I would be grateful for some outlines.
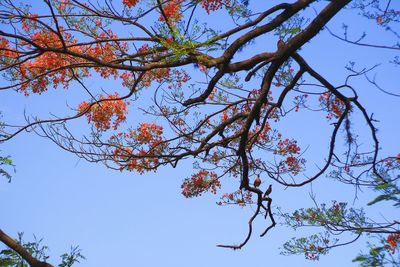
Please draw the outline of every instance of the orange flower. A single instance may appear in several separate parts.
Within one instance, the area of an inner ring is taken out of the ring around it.
[[[171,23],[178,21],[182,18],[182,16],[180,12],[181,4],[181,0],[171,0],[168,4],[163,7],[163,10],[165,15],[169,22],[173,22]],[[159,19],[159,21],[163,21],[165,20],[163,15],[161,15]]]
[[[124,5],[130,8],[135,6],[139,1],[140,0],[124,0],[122,1]]]
[[[397,246],[400,239],[400,232],[396,232],[398,233],[390,234],[389,234],[386,240],[392,253],[395,253],[395,250]]]
[[[215,11],[221,8],[222,8],[223,4],[228,5],[230,4],[230,0],[223,0],[225,1],[219,0],[201,0],[201,6],[204,8],[209,15],[210,11]]]
[[[127,103],[123,100],[111,100],[120,98],[119,94],[116,93],[111,95],[107,96],[100,95],[100,100],[111,99],[108,101],[102,101],[101,103],[97,103],[92,105],[89,110],[90,103],[86,102],[81,103],[78,108],[79,112],[86,112],[85,114],[87,118],[89,123],[94,121],[94,126],[98,129],[102,131],[108,130],[111,126],[111,121],[114,120],[112,127],[113,129],[117,129],[120,123],[126,120],[127,108]]]

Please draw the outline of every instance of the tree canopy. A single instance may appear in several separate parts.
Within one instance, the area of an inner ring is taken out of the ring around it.
[[[331,1],[299,0],[290,2],[272,1],[267,3],[245,0],[108,0],[102,1],[46,0],[36,3],[24,1],[2,0],[0,4],[0,70],[3,77],[0,87],[2,94],[22,94],[34,100],[53,90],[67,96],[67,104],[54,112],[43,107],[37,114],[25,114],[23,122],[4,114],[0,131],[0,144],[19,137],[23,132],[33,132],[50,140],[62,149],[90,162],[104,164],[111,169],[142,174],[168,166],[179,169],[185,160],[193,164],[193,174],[182,178],[181,193],[186,198],[198,197],[209,192],[220,196],[217,205],[224,206],[253,207],[253,212],[248,222],[246,234],[237,243],[217,245],[222,248],[241,249],[256,235],[265,236],[280,223],[295,229],[312,226],[320,231],[306,237],[294,238],[283,245],[283,255],[304,254],[307,259],[316,260],[333,248],[354,242],[364,235],[376,237],[378,241],[367,244],[370,252],[354,256],[354,261],[363,266],[399,265],[400,218],[393,216],[400,204],[399,188],[400,146],[384,147],[386,136],[396,137],[396,132],[381,133],[380,128],[396,119],[396,111],[381,114],[379,109],[386,104],[367,105],[372,89],[398,101],[400,93],[391,87],[387,88],[382,80],[397,80],[395,76],[385,74],[398,67],[400,4],[389,0],[335,0]],[[319,202],[317,190],[309,195],[315,205],[291,211],[278,208],[285,203],[273,202],[275,188],[301,188],[323,179],[329,179],[354,189],[354,204],[361,193],[369,198],[367,205],[385,205],[389,214],[374,219],[362,209],[342,201],[340,195],[329,204]],[[0,230],[0,239],[8,248],[0,253],[0,266],[17,266],[21,260],[32,266],[51,266],[38,243],[23,243],[22,236],[16,241]],[[336,51],[327,43],[333,40],[370,51],[371,55],[365,62],[353,61],[351,53],[344,50]],[[70,266],[83,257],[79,249],[75,248],[62,256],[61,266]],[[338,18],[343,13],[350,14],[367,25],[362,31],[356,23],[343,24]],[[335,53],[348,59],[347,65],[339,65],[330,57]],[[13,165],[10,156],[0,156],[0,166]],[[254,233],[253,226],[257,217],[257,223],[265,226],[261,233]],[[286,131],[289,124],[301,125],[297,131]],[[1,175],[10,180],[10,170],[0,169]],[[372,54],[381,55],[384,62],[375,62]],[[322,137],[321,141],[307,139],[306,135]],[[324,33],[323,43],[318,39]]]

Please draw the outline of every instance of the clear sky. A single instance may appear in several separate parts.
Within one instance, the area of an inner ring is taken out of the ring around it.
[[[306,261],[303,256],[279,256],[279,249],[286,240],[301,234],[278,224],[264,239],[258,236],[269,223],[260,217],[255,221],[255,231],[249,243],[241,250],[234,251],[215,247],[219,244],[241,243],[247,232],[247,223],[252,208],[220,207],[214,204],[219,200],[218,195],[205,195],[196,199],[185,199],[180,193],[181,180],[193,173],[191,161],[182,162],[176,168],[164,167],[155,173],[143,174],[113,171],[100,164],[88,163],[62,150],[49,140],[30,133],[23,133],[0,146],[1,155],[11,155],[16,167],[11,184],[0,178],[0,228],[16,238],[18,232],[25,232],[25,240],[32,240],[34,235],[43,239],[43,243],[49,246],[50,262],[56,265],[61,254],[68,251],[71,245],[79,245],[87,260],[75,266],[172,266],[256,266],[351,266],[351,261],[364,246],[365,238],[355,244],[336,249],[316,262]],[[362,67],[369,67],[376,63],[383,63],[376,71],[372,72],[386,89],[399,93],[398,78],[399,69],[388,63],[396,53],[354,46],[341,42],[325,32],[320,34],[300,52],[312,66],[319,69],[336,85],[343,83],[347,73],[343,67],[350,61],[354,61]],[[400,146],[397,137],[400,131],[399,110],[400,98],[394,98],[380,92],[361,77],[354,81],[362,102],[380,121],[378,125],[383,152],[392,155],[400,152]],[[33,95],[28,98],[19,93],[10,91],[0,91],[0,108],[5,120],[12,117],[16,121],[23,121],[24,109],[29,114],[48,114],[50,110],[62,110],[66,105],[66,95],[73,102],[83,91],[79,88],[70,88],[68,92],[62,89],[52,90],[40,96]],[[310,164],[323,161],[321,151],[327,150],[327,135],[330,129],[321,115],[307,114],[303,117],[291,117],[279,127],[290,137],[295,137],[305,147],[310,146],[307,154]],[[279,206],[291,210],[313,204],[309,196],[311,186],[299,189],[274,187],[273,196],[275,207]],[[321,178],[311,185],[320,202],[329,202],[335,199],[352,203],[355,189],[341,186],[326,178]],[[327,26],[340,33],[342,22],[352,25],[351,31],[357,36],[375,22],[361,20],[348,11],[344,11]],[[366,209],[379,218],[392,215],[394,211],[380,206]],[[378,43],[390,41],[386,35],[373,33],[369,40]],[[362,206],[374,197],[361,195],[354,205]],[[87,80],[91,88],[110,85],[99,80]],[[365,132],[365,125],[358,119],[361,139]],[[257,42],[252,49],[264,49],[263,43]],[[215,16],[209,23],[218,23]],[[235,183],[233,179],[225,183]],[[139,116],[131,120],[140,120]]]

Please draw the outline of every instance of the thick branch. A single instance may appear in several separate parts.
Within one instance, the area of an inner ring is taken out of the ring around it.
[[[45,262],[40,261],[32,256],[24,247],[9,236],[0,229],[0,241],[2,242],[11,249],[13,250],[25,260],[32,267],[52,267],[54,266],[50,264]]]

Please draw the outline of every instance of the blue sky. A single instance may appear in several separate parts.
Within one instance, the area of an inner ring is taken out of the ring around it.
[[[180,185],[183,178],[193,173],[191,161],[182,162],[177,168],[163,167],[157,173],[137,174],[110,170],[100,164],[92,164],[62,150],[48,140],[31,133],[23,133],[0,146],[2,155],[11,155],[17,169],[10,184],[4,179],[0,179],[1,228],[10,235],[17,236],[17,232],[25,232],[25,240],[33,240],[33,233],[49,246],[50,262],[57,264],[59,255],[69,250],[71,245],[79,245],[87,260],[76,266],[208,266],[239,266],[257,264],[271,266],[351,266],[351,261],[364,246],[364,240],[348,246],[336,249],[316,262],[306,261],[303,256],[279,256],[279,248],[289,238],[298,234],[278,224],[264,239],[257,236],[269,223],[260,218],[255,221],[255,233],[246,247],[238,251],[216,248],[217,243],[240,243],[247,232],[247,221],[251,213],[251,208],[220,207],[214,204],[219,200],[218,196],[208,195],[195,199],[185,199],[180,193]],[[398,69],[387,62],[394,56],[393,52],[351,46],[335,39],[325,32],[319,35],[300,52],[309,61],[310,65],[321,70],[333,83],[341,84],[346,76],[344,66],[350,61],[358,62],[362,66],[371,66],[375,63],[381,63],[377,77],[383,86],[398,93]],[[395,136],[400,130],[398,106],[400,99],[383,94],[360,78],[354,83],[359,91],[362,103],[381,121],[378,126],[384,153],[392,154],[400,152],[400,146]],[[50,110],[64,110],[67,96],[70,101],[76,101],[82,92],[81,88],[71,88],[67,91],[62,89],[52,90],[41,96],[24,97],[21,93],[0,91],[0,107],[5,119],[12,117],[15,121],[22,121],[24,108],[28,114],[48,114]],[[327,134],[330,129],[323,116],[309,113],[303,117],[290,117],[280,126],[280,130],[297,139],[305,146],[313,144],[308,151],[309,162],[321,162],[321,150],[327,149]],[[308,195],[311,186],[299,189],[274,187],[273,197],[275,205],[291,210],[305,206],[311,206],[312,202]],[[352,202],[354,197],[354,189],[339,185],[326,178],[322,178],[313,183],[313,190],[321,202],[329,202],[334,199]],[[343,22],[354,25],[353,33],[360,33],[374,23],[360,20],[345,10],[328,25],[339,33]],[[376,217],[394,215],[393,211],[382,206],[367,209]],[[390,41],[386,35],[372,35],[371,41],[381,42]],[[362,195],[355,205],[360,207],[374,197]],[[90,87],[107,86],[102,81],[88,80]],[[360,135],[367,136],[364,124],[358,120]],[[253,49],[262,49],[263,45],[258,41]],[[139,116],[131,120],[141,120]]]

